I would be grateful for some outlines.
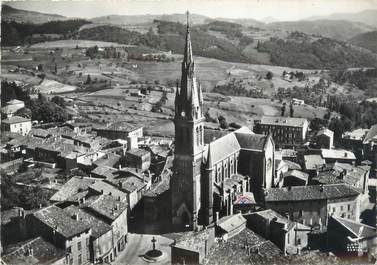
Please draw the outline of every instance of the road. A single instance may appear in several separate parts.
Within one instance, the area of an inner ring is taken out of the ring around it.
[[[174,241],[165,237],[156,235],[140,234],[135,234],[129,233],[127,237],[128,241],[126,248],[116,259],[112,264],[127,265],[138,265],[151,264],[144,260],[142,256],[148,251],[152,249],[152,243],[151,241],[154,235],[156,241],[156,248],[164,253],[162,260],[153,264],[171,264],[171,252],[170,245]]]

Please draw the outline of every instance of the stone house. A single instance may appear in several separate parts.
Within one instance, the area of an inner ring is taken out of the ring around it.
[[[296,186],[283,188],[274,188],[266,190],[264,199],[265,207],[273,210],[288,218],[293,221],[312,227],[320,228],[327,225],[328,216],[335,216],[344,217],[355,221],[359,220],[360,214],[360,192],[355,189],[354,188],[344,184],[334,184],[331,185]]]
[[[255,232],[267,239],[269,239],[273,242],[286,254],[298,254],[302,250],[308,246],[308,235],[311,231],[310,227],[304,225],[296,222],[291,221],[274,211],[270,209],[266,210],[253,213],[244,215],[247,220],[247,225]]]
[[[30,132],[32,125],[31,120],[23,117],[17,116],[13,116],[6,119],[1,120],[1,130],[2,132],[6,132],[17,133],[22,135],[26,135]]]

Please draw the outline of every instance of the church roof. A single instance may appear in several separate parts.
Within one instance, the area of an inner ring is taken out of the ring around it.
[[[232,132],[225,130],[220,130],[204,129],[204,143],[207,144],[208,144]]]
[[[261,151],[263,150],[265,145],[268,138],[268,136],[267,135],[257,134],[241,133],[237,133],[235,134],[240,145],[242,149],[256,150]]]
[[[210,158],[211,162],[212,165],[223,159],[227,157],[231,154],[240,150],[240,146],[236,137],[234,133],[230,133],[214,141],[209,144],[208,155],[211,159]]]

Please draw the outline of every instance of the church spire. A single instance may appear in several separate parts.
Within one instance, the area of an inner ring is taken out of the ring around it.
[[[187,10],[187,26],[186,37],[184,53],[184,59],[182,65],[182,70],[185,70],[186,74],[190,77],[192,77],[194,73],[194,65],[191,40],[190,32],[189,13]]]

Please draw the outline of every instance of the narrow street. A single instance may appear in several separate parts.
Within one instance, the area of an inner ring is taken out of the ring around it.
[[[136,234],[128,233],[128,242],[126,248],[116,259],[112,264],[127,265],[151,264],[144,260],[142,256],[148,251],[152,249],[152,241],[153,235],[157,241],[156,244],[156,248],[164,253],[164,255],[161,261],[154,263],[155,264],[170,264],[171,258],[171,254],[170,245],[174,241],[165,237],[156,235],[140,234]]]

